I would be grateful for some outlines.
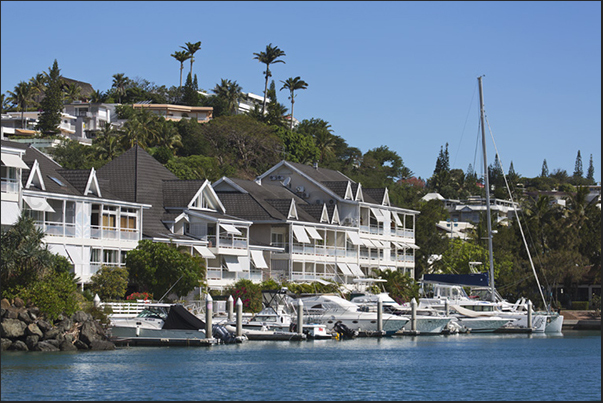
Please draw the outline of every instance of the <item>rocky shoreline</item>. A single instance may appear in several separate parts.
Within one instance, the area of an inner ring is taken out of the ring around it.
[[[22,299],[16,298],[11,302],[6,299],[1,300],[0,321],[1,351],[67,351],[90,350],[115,350],[115,344],[108,339],[102,326],[89,314],[82,311],[77,311],[70,317],[62,315],[51,323],[41,317],[39,307],[26,307]]]

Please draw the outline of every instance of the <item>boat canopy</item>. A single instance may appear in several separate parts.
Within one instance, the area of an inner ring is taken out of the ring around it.
[[[422,282],[429,283],[452,284],[466,286],[489,286],[489,276],[487,272],[482,273],[460,274],[424,274]]]
[[[177,304],[171,306],[167,317],[164,322],[163,329],[184,330],[194,330],[205,329],[205,322],[187,310],[183,305]]]

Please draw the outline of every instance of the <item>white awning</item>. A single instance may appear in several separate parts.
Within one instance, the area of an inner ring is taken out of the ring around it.
[[[380,241],[382,247],[385,248],[390,248],[391,246],[390,241]]]
[[[404,244],[413,249],[420,249],[420,247],[414,244],[408,243],[406,243]]]
[[[1,204],[1,225],[12,225],[16,224],[20,216],[20,210],[18,205],[16,202],[2,201]]]
[[[81,257],[81,248],[78,247],[73,245],[66,245],[65,248],[72,262],[77,265],[81,265],[84,264],[83,260]]]
[[[308,233],[310,237],[316,240],[322,240],[322,238],[318,232],[314,227],[305,227],[305,229]]]
[[[355,276],[360,277],[365,277],[364,273],[362,271],[358,265],[354,263],[347,263],[348,267],[352,272]]]
[[[193,248],[204,258],[215,258],[215,256],[206,246],[202,246],[194,245]]]
[[[40,197],[24,196],[23,195],[23,199],[32,210],[39,211],[53,212],[54,214],[55,210],[50,206],[46,199]]]
[[[224,259],[226,263],[228,271],[233,272],[241,272],[244,270],[243,269],[239,261],[237,256],[228,255],[224,255]]]
[[[221,223],[219,224],[227,233],[237,235],[242,235],[242,234],[234,225],[228,224],[223,224]]]
[[[376,208],[370,208],[371,211],[374,215],[377,220],[377,221],[382,222],[386,219],[385,218],[381,210],[380,210]]]
[[[392,214],[396,223],[399,227],[403,227],[403,224],[400,219],[398,213],[394,212],[392,212]]]
[[[56,254],[57,254],[66,258],[72,262],[74,261],[72,259],[65,248],[65,246],[57,244],[48,244],[48,249],[51,253]]]
[[[304,227],[293,225],[292,228],[295,235],[295,236],[299,242],[306,243],[311,243],[309,238],[304,228]]]
[[[268,266],[263,256],[263,252],[260,250],[251,250],[251,256],[256,268],[268,268]]]
[[[358,234],[354,232],[346,231],[346,233],[354,245],[362,245],[364,244]]]
[[[338,262],[337,265],[341,272],[346,276],[354,276],[354,275],[350,269],[348,268],[347,264]]]
[[[400,242],[393,242],[395,246],[396,246],[401,249],[408,248],[408,245],[404,243]]]
[[[9,167],[11,167],[23,169],[30,169],[21,158],[20,158],[16,155],[13,154],[1,153],[1,160],[3,164]]]
[[[377,246],[370,240],[365,238],[361,238],[361,240],[367,248],[374,248]]]
[[[373,239],[373,240],[370,241],[377,247],[380,248],[384,248],[384,246],[382,242],[378,240]]]

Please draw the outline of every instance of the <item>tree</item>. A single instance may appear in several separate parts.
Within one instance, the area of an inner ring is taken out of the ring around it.
[[[126,95],[126,88],[129,82],[129,80],[124,73],[118,73],[113,75],[112,89],[114,89],[115,94],[118,95],[118,101],[121,105],[122,100],[122,96]]]
[[[183,66],[185,61],[191,59],[192,57],[191,55],[184,51],[175,51],[171,56],[175,58],[179,63],[180,61],[180,81],[179,88],[183,87],[182,86],[182,78]],[[191,69],[192,71],[192,66]]]
[[[576,159],[574,172],[573,175],[574,180],[579,180],[583,178],[583,171],[582,160],[580,150],[578,150]]]
[[[594,176],[594,171],[593,158],[591,153],[590,155],[589,168],[588,168],[586,180],[587,179],[590,185],[595,183]]]
[[[254,59],[256,59],[261,63],[266,64],[266,70],[264,71],[265,79],[265,84],[264,97],[262,109],[262,116],[266,110],[266,101],[267,97],[268,81],[271,76],[270,65],[277,63],[286,63],[282,60],[278,59],[279,57],[286,56],[285,52],[280,49],[276,46],[273,47],[271,43],[266,46],[266,50],[258,53],[252,53],[255,55]]]
[[[64,101],[67,103],[71,103],[77,100],[80,100],[82,96],[81,95],[81,89],[77,84],[73,83],[69,85],[64,87],[63,90]]]
[[[216,94],[217,97],[223,99],[226,104],[228,112],[234,115],[237,112],[239,101],[242,96],[242,88],[238,85],[236,81],[221,79],[221,83],[216,85],[212,91]]]
[[[436,161],[436,165],[431,179],[429,182],[429,186],[434,192],[439,192],[447,185],[450,178],[450,168],[448,148],[448,143],[446,143],[446,148],[441,147],[440,152]]]
[[[58,146],[50,148],[49,152],[53,157],[53,159],[65,169],[89,169],[93,167],[97,169],[104,164],[104,161],[100,160],[95,156],[96,150],[95,148],[82,144],[77,141],[69,139],[64,139]]]
[[[540,177],[544,178],[549,176],[549,171],[546,159],[544,159],[542,166]]]
[[[60,75],[60,71],[56,58],[51,69],[49,69],[47,84],[44,97],[41,102],[41,107],[43,111],[39,116],[38,125],[38,129],[44,134],[54,134],[59,133],[59,126],[61,122],[61,118],[63,107],[62,82]]]
[[[196,288],[204,284],[205,280],[205,268],[203,259],[197,256],[192,256],[188,253],[178,250],[175,245],[145,240],[141,240],[136,249],[127,252],[126,265],[129,271],[129,282],[140,291],[150,292],[156,297],[162,298],[168,291],[179,296],[184,296]]]
[[[186,52],[190,57],[190,73],[192,76],[193,69],[194,55],[201,47],[201,41],[194,43],[190,42],[186,42],[185,45],[180,47],[186,51]]]
[[[98,294],[101,300],[105,301],[112,299],[123,299],[127,290],[128,280],[128,269],[119,267],[102,266],[100,270],[95,274],[91,278],[90,284],[88,286],[89,290],[94,294]]]
[[[197,86],[194,84],[193,79],[191,74],[189,73],[186,80],[185,84],[181,103],[184,105],[193,106],[197,106],[199,103],[200,95],[199,95]]]
[[[26,112],[28,103],[31,101],[33,94],[33,88],[30,82],[21,81],[15,86],[14,91],[8,91],[8,101],[16,105],[21,112],[21,127],[25,128],[24,110]]]
[[[331,159],[336,158],[336,154],[335,150],[337,143],[337,136],[333,134],[333,131],[329,123],[321,119],[313,118],[309,120],[304,119],[298,126],[296,130],[298,133],[307,135],[313,137],[315,145],[320,151],[319,162],[322,163]]]
[[[293,111],[294,105],[295,99],[294,101],[295,96],[294,92],[299,89],[306,89],[308,85],[305,81],[301,80],[299,76],[293,78],[289,78],[285,81],[280,80],[284,84],[281,90],[286,89],[290,91],[289,99],[291,100],[291,106],[292,106],[290,118],[290,130],[293,130]]]

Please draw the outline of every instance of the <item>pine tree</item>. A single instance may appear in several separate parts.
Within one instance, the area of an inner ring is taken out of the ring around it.
[[[195,85],[193,81],[192,75],[189,73],[187,77],[183,92],[182,103],[189,106],[197,106],[199,102],[200,96]]]
[[[540,176],[544,178],[549,176],[549,172],[547,162],[545,158],[542,165],[541,175]]]
[[[578,151],[575,164],[575,169],[573,175],[574,179],[581,179],[583,176],[583,169],[581,155],[580,150],[578,150]]]
[[[60,132],[59,127],[61,120],[61,115],[63,108],[63,96],[61,87],[62,81],[60,75],[60,71],[57,60],[55,58],[52,68],[49,69],[48,80],[46,84],[45,95],[41,102],[42,113],[40,115],[37,127],[43,134],[55,134]]]
[[[593,158],[591,153],[590,158],[589,167],[588,169],[587,178],[590,184],[595,184],[594,175],[595,172],[594,171]]]

